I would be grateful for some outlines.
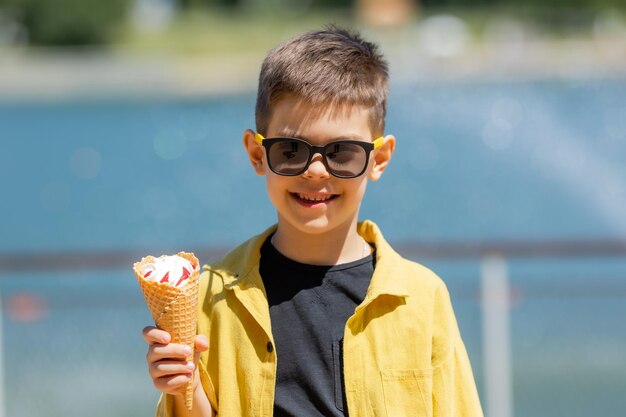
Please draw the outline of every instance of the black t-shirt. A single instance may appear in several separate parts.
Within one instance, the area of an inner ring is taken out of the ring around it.
[[[371,254],[362,259],[341,265],[325,266],[303,264],[289,259],[276,250],[270,241],[271,235],[264,243],[261,249],[260,272],[267,294],[277,359],[277,374],[274,409],[274,417],[348,416],[345,400],[342,366],[343,359],[342,350],[343,333],[347,319],[354,313],[354,309],[363,301],[373,273],[375,256]]]

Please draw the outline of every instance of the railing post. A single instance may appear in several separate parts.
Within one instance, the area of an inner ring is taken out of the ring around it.
[[[4,343],[3,322],[4,318],[2,302],[2,293],[0,290],[0,417],[5,417],[6,413],[5,391],[4,354]],[[2,277],[0,273],[0,285],[1,283]]]
[[[482,259],[481,274],[481,286],[484,380],[486,413],[487,417],[513,417],[513,405],[510,326],[510,298],[509,281],[506,260],[498,254],[489,254]]]

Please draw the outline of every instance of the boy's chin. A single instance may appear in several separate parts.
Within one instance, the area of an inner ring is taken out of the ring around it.
[[[310,235],[321,235],[332,231],[336,231],[343,226],[350,227],[354,221],[349,221],[337,222],[325,217],[319,217],[321,218],[311,219],[307,221],[295,222],[289,222],[290,224],[288,228],[297,230],[302,233]]]

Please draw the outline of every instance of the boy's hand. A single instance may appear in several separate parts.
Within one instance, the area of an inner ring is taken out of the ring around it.
[[[208,339],[203,335],[197,335],[195,341],[195,353],[193,362],[188,362],[184,359],[189,355],[189,347],[185,345],[170,343],[171,337],[168,333],[153,326],[148,326],[143,329],[143,336],[148,345],[148,352],[146,356],[148,366],[149,374],[156,389],[164,393],[175,395],[184,395],[178,389],[190,380],[195,371],[194,388],[197,387],[199,380],[199,373],[197,369],[197,365],[201,352],[208,350]]]

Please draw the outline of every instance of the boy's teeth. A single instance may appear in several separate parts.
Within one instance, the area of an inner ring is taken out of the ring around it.
[[[332,195],[320,196],[306,196],[308,195],[297,193],[298,197],[301,199],[309,201],[324,201],[329,199],[333,196]]]

